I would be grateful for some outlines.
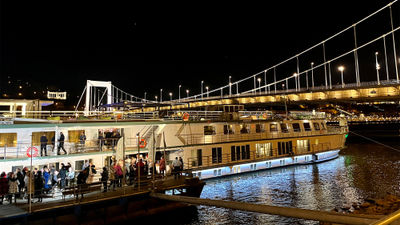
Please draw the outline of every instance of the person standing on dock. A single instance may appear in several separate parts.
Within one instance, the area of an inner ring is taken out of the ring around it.
[[[58,146],[57,155],[60,155],[60,150],[61,148],[64,152],[64,154],[68,154],[67,153],[64,147],[65,136],[64,135],[61,131],[60,134],[60,136],[58,140],[59,144]]]
[[[162,176],[166,176],[165,175],[166,164],[164,156],[162,156],[160,161],[159,168],[160,172]]]
[[[179,178],[180,169],[181,167],[181,163],[178,159],[178,157],[176,157],[174,161],[172,163],[173,167],[174,177],[175,179]]]
[[[43,134],[40,139],[41,147],[40,154],[42,158],[43,154],[43,150],[45,154],[46,157],[47,155],[47,144],[48,140],[45,134]]]
[[[7,177],[5,172],[2,172],[0,176],[0,200],[1,200],[0,204],[3,204],[3,201],[4,197],[8,195],[9,188],[8,181]]]
[[[101,181],[103,184],[103,188],[104,188],[103,192],[107,192],[108,174],[109,173],[107,169],[107,167],[103,167],[103,170],[101,174]]]

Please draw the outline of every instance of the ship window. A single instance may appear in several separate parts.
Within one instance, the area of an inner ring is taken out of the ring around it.
[[[321,124],[321,130],[327,129],[325,127],[325,125],[322,121]]]
[[[222,161],[222,148],[220,147],[216,147],[218,148],[212,148],[212,163],[221,163]]]
[[[235,146],[231,146],[231,161],[236,161]]]
[[[249,126],[246,124],[241,124],[240,127],[240,132],[241,134],[245,134],[249,133]]]
[[[293,123],[292,125],[294,133],[295,132],[300,132],[301,131],[299,123]]]
[[[249,159],[250,159],[250,145],[246,145],[246,158]]]
[[[240,146],[236,146],[236,160],[240,160],[241,159],[240,156]]]
[[[265,132],[265,125],[263,124],[256,124],[256,133],[261,133]]]
[[[257,158],[261,157],[272,156],[272,143],[264,143],[262,144],[256,144],[256,156]]]
[[[53,131],[49,132],[32,132],[32,144],[33,146],[37,146],[41,145],[40,140],[40,139],[44,133],[45,137],[46,135],[47,141],[48,139],[47,145],[50,145],[51,143],[52,138],[55,136],[55,132]]]
[[[314,128],[316,131],[320,130],[319,123],[313,123]]]
[[[204,126],[204,135],[214,135],[216,134],[215,127],[213,126]]]
[[[224,134],[234,134],[233,127],[233,125],[224,125]]]
[[[278,131],[277,124],[270,124],[270,132],[277,132]]]
[[[75,143],[79,142],[79,138],[82,133],[86,133],[85,132],[84,130],[69,130],[68,133],[68,138],[69,142]]]
[[[310,123],[303,123],[303,124],[305,131],[311,131]]]
[[[5,147],[6,144],[7,146],[8,147],[16,147],[17,145],[17,133],[0,133],[0,147]]]
[[[297,148],[296,146],[298,153],[300,153],[306,152],[310,151],[309,140],[297,140]]]
[[[286,123],[282,123],[280,124],[281,126],[281,131],[284,133],[288,133],[289,131],[288,132],[288,127]]]
[[[246,150],[245,146],[241,146],[241,148],[242,152],[241,150],[242,155],[242,159],[247,159]]]

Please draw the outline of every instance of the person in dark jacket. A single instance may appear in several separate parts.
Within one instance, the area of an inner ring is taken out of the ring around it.
[[[42,200],[43,196],[42,196],[44,184],[44,180],[41,171],[38,171],[36,176],[35,177],[34,183],[35,193],[36,197],[38,197],[38,202],[42,202]]]
[[[51,139],[52,151],[53,152],[54,152],[55,144],[55,137],[54,135]]]
[[[64,154],[68,154],[67,153],[64,147],[65,136],[64,135],[61,131],[60,133],[60,136],[58,140],[59,144],[58,142],[58,146],[57,155],[60,155],[60,150],[61,148],[64,152]]]
[[[66,180],[67,171],[68,171],[67,167],[62,163],[61,164],[61,168],[59,172],[60,184],[60,188],[63,189],[65,188]]]
[[[18,189],[18,194],[19,192],[18,197],[20,198],[24,196],[22,196],[23,192],[23,188],[25,187],[24,177],[25,179],[25,175],[18,167],[16,171],[18,182],[19,180]]]
[[[2,172],[0,176],[0,200],[1,200],[0,204],[3,204],[4,197],[8,194],[9,188],[8,180],[5,172]]]
[[[40,139],[41,147],[40,154],[42,158],[43,154],[43,150],[45,154],[46,157],[47,155],[47,144],[48,140],[45,134],[43,134]]]
[[[103,170],[101,174],[101,180],[103,184],[104,189],[103,192],[107,192],[108,175],[109,171],[108,173],[107,167],[103,167]]]

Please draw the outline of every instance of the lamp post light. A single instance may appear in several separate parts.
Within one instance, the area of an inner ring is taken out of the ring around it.
[[[179,89],[178,98],[180,103],[181,95],[180,88],[181,90],[181,85],[179,85]]]
[[[172,100],[172,92],[169,92],[170,100],[171,102]]]
[[[257,78],[257,80],[259,84],[260,93],[261,95],[261,78]]]
[[[380,81],[379,74],[380,66],[378,62],[378,54],[380,53],[376,52],[375,53],[376,66],[377,80],[378,85],[380,85]]]
[[[229,76],[229,96],[233,95],[232,94],[232,87],[231,76]]]
[[[345,85],[344,82],[343,72],[345,68],[343,67],[345,66],[339,66],[338,69],[341,73],[342,88],[344,88]]]
[[[147,92],[144,92],[144,100],[146,103],[146,98]]]
[[[155,100],[157,103],[158,97],[158,96],[155,96]]]
[[[201,81],[201,99],[203,99],[203,85],[204,81]]]
[[[163,89],[160,89],[160,102],[162,102],[162,93]]]
[[[189,98],[189,89],[186,90],[187,98]]]
[[[208,92],[209,88],[208,86],[204,87],[206,88],[207,98],[209,97],[209,90]]]
[[[296,73],[293,74],[295,81],[295,90],[297,91],[298,88],[297,79],[298,74]]]
[[[312,84],[312,88],[314,88],[314,80],[313,67],[314,63],[312,61],[311,64],[311,72]]]

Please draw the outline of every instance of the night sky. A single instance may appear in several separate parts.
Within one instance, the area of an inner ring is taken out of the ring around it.
[[[104,3],[94,1],[89,4],[82,1],[61,3],[33,1],[23,3],[19,1],[1,1],[1,86],[5,85],[8,76],[39,82],[44,85],[55,86],[76,96],[81,94],[87,79],[111,81],[118,87],[132,94],[142,97],[146,90],[150,99],[159,94],[159,89],[163,88],[166,92],[173,91],[176,97],[179,83],[183,86],[183,90],[189,88],[192,94],[199,93],[201,79],[212,89],[227,84],[229,75],[233,76],[233,81],[260,71],[313,45],[357,21],[391,1],[378,1],[273,1],[265,1],[261,4],[249,4],[228,2],[223,5],[203,2],[165,4],[155,3],[145,6],[132,3],[128,4],[111,1]]]

